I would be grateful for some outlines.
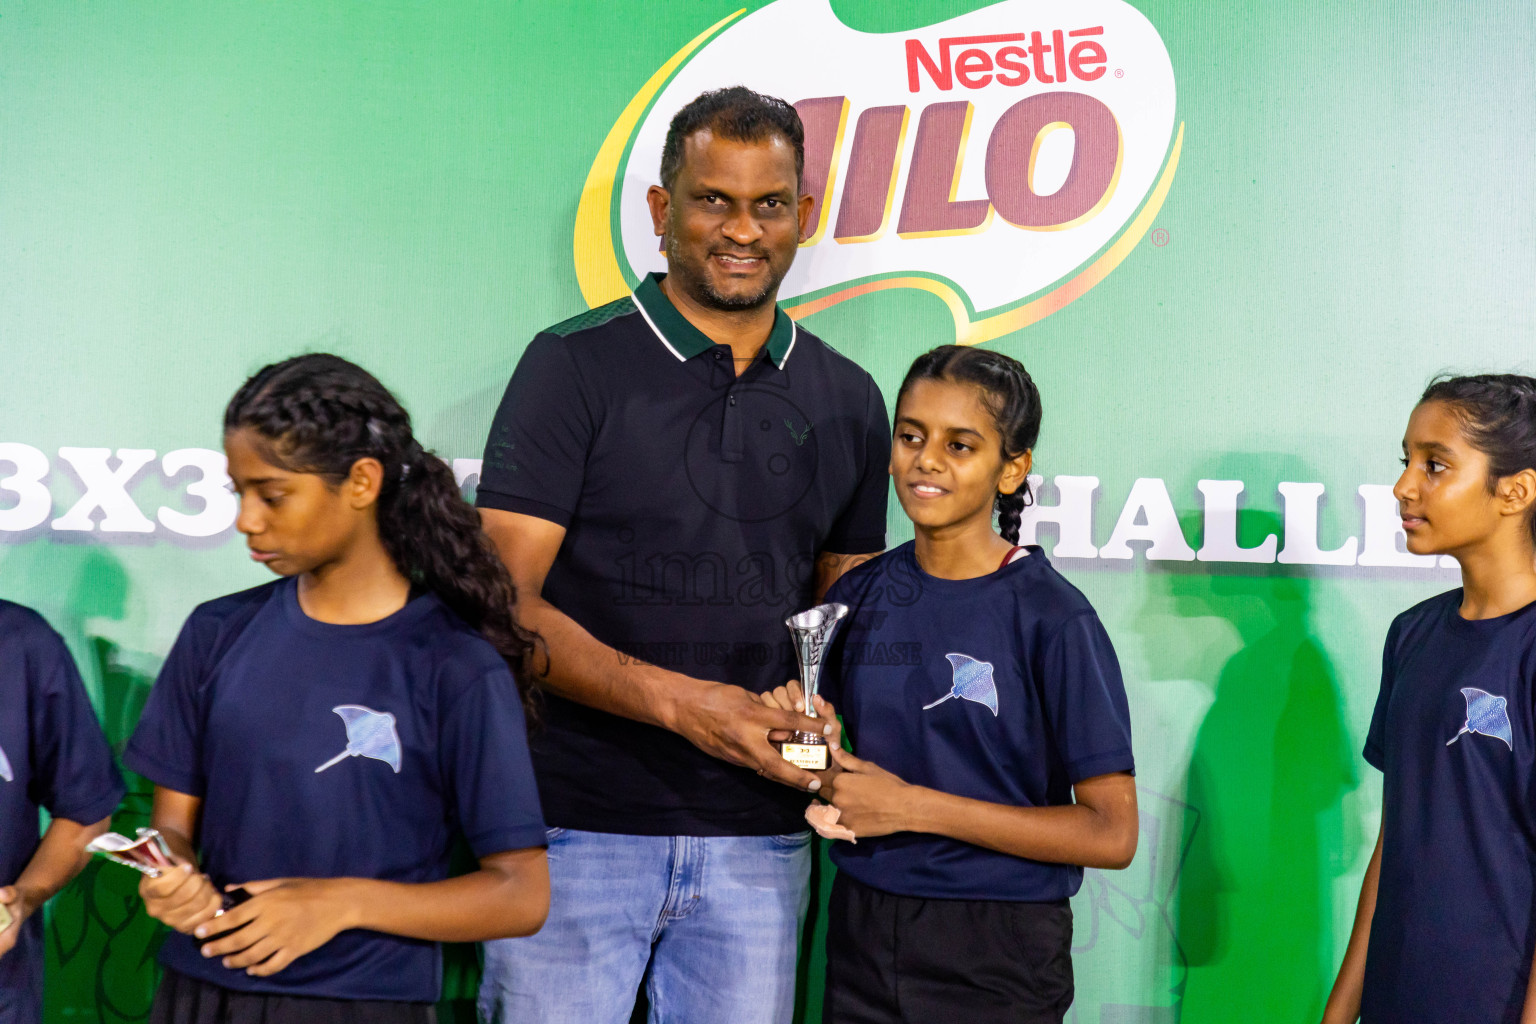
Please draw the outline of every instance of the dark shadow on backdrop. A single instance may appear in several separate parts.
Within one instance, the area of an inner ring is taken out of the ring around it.
[[[1151,576],[1179,616],[1217,616],[1230,622],[1242,645],[1209,679],[1215,698],[1195,737],[1184,798],[1201,815],[1180,878],[1177,897],[1177,940],[1188,965],[1180,1018],[1201,1021],[1232,1019],[1239,1007],[1244,1019],[1275,1021],[1316,1020],[1325,994],[1315,982],[1334,966],[1332,884],[1356,837],[1346,835],[1341,800],[1357,783],[1340,690],[1331,659],[1314,633],[1312,581],[1302,566],[1160,563]],[[1247,547],[1282,531],[1282,520],[1272,513],[1244,512],[1240,517],[1240,542]],[[1311,479],[1301,467],[1289,466],[1281,479]],[[1198,534],[1198,520],[1192,516],[1182,524],[1192,543]],[[1195,651],[1191,675],[1202,671]]]

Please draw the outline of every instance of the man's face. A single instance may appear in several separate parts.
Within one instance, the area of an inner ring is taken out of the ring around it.
[[[799,195],[793,147],[778,135],[756,142],[740,142],[716,137],[706,128],[685,138],[681,164],[670,190],[654,186],[648,195],[656,233],[664,238],[671,284],[701,306],[727,311],[752,309],[774,301],[780,284],[791,265],[813,203],[812,197]]]

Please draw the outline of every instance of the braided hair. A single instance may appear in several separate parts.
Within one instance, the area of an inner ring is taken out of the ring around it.
[[[1536,469],[1536,378],[1513,374],[1484,374],[1467,376],[1441,376],[1431,381],[1418,403],[1440,402],[1450,407],[1460,419],[1463,431],[1471,444],[1489,459],[1488,487],[1491,494],[1498,480],[1527,468]],[[1536,511],[1532,511],[1528,522],[1534,544],[1536,540]]]
[[[1042,414],[1040,396],[1032,378],[1020,362],[1002,353],[982,348],[957,345],[944,345],[926,352],[915,360],[902,383],[897,398],[898,405],[913,383],[920,380],[940,380],[976,386],[981,389],[984,403],[991,413],[1001,438],[1002,456],[1006,459],[1014,459],[1032,450],[1037,444]],[[998,493],[995,503],[999,532],[1011,544],[1018,543],[1023,510],[1034,502],[1027,479],[1013,494]]]
[[[331,354],[308,354],[265,366],[243,384],[225,409],[223,431],[248,430],[255,434],[265,460],[290,472],[317,474],[336,486],[346,479],[357,460],[374,457],[383,466],[384,476],[376,511],[381,542],[400,573],[413,585],[432,590],[443,603],[491,643],[512,669],[529,722],[537,720],[523,666],[538,638],[515,623],[512,613],[516,595],[510,575],[483,531],[475,510],[464,500],[450,467],[415,440],[409,414],[377,379],[357,365]]]

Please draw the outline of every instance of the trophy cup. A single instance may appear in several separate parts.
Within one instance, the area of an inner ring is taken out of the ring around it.
[[[838,624],[848,611],[847,606],[839,603],[826,603],[788,617],[785,621],[793,640],[805,703],[805,714],[812,718],[817,717],[813,699],[817,693],[819,674],[828,645]],[[796,731],[780,745],[782,756],[798,767],[811,771],[823,771],[829,767],[829,750],[827,741],[821,733]]]

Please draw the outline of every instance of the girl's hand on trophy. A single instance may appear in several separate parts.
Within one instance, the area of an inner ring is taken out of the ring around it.
[[[760,694],[759,699],[768,707],[794,712],[804,712],[803,694],[798,680],[790,680],[786,684]]]
[[[816,710],[816,714],[826,722],[827,726],[823,729],[823,733],[833,745],[840,744],[842,736],[842,726],[834,706],[819,694],[813,697],[813,704]]]
[[[833,705],[818,694],[812,699],[818,715],[826,724],[823,729],[829,748],[840,748],[843,737],[842,724]],[[814,773],[822,780],[823,788],[816,794],[823,799],[827,799],[828,787],[835,776],[843,771],[835,760],[831,760],[826,770]]]
[[[799,680],[790,680],[784,685],[758,695],[759,699],[770,708],[804,714],[804,699]],[[770,742],[781,743],[790,739],[793,733],[782,730],[775,730],[769,734]]]

